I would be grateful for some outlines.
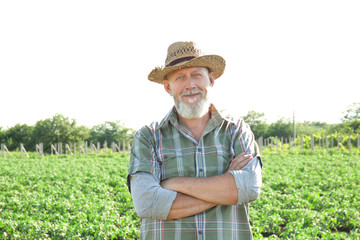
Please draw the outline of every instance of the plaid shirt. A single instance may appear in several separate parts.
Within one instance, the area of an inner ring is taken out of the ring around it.
[[[212,105],[211,111],[212,115],[199,142],[194,139],[192,134],[182,123],[178,122],[176,112],[173,108],[168,115],[159,123],[155,122],[149,126],[144,127],[136,133],[129,163],[129,175],[139,172],[145,172],[152,173],[159,181],[178,176],[199,177],[208,177],[223,174],[226,170],[231,160],[240,153],[252,154],[254,158],[259,156],[258,148],[253,135],[247,124],[242,121],[233,121],[221,117]],[[208,239],[252,239],[249,221],[249,213],[248,202],[232,205],[220,205],[193,216],[174,220],[164,220],[148,218],[142,219],[140,239]]]

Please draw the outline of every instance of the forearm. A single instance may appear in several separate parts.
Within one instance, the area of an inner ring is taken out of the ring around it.
[[[168,216],[167,219],[177,219],[186,217],[194,215],[202,212],[216,206],[216,204],[207,202],[178,192],[174,201],[173,202]]]
[[[161,182],[162,187],[182,193],[202,200],[208,202],[221,205],[230,205],[246,203],[256,200],[259,196],[262,183],[261,174],[261,164],[259,158],[254,158],[247,166],[241,170],[233,170],[224,174],[212,177],[203,178],[185,177],[175,177]]]
[[[221,175],[210,177],[205,178],[185,177],[178,177],[172,178],[162,182],[161,185],[165,188],[179,192],[188,195],[197,199],[217,205],[232,205],[237,203],[238,193],[234,178],[230,173],[226,173]]]

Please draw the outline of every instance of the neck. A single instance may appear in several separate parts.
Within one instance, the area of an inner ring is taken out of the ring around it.
[[[178,116],[179,122],[183,123],[191,132],[194,135],[195,139],[195,140],[199,141],[207,124],[211,117],[210,111],[203,116],[204,117],[198,118],[189,119],[182,117],[179,113]]]

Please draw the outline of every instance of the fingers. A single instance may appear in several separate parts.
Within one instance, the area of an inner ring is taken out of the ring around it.
[[[239,170],[243,168],[252,160],[252,156],[251,154],[245,155],[245,153],[242,153],[237,156],[237,157],[232,160],[226,172],[234,170]]]

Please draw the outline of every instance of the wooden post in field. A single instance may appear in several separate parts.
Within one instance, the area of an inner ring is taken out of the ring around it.
[[[105,141],[103,145],[104,149],[105,155],[107,154],[107,141]]]
[[[331,136],[331,149],[333,149],[334,145],[334,140],[333,142],[334,138],[335,137]]]
[[[24,146],[21,142],[20,146],[21,156],[22,158],[24,154],[25,153],[28,158],[29,156],[25,148],[24,147]]]
[[[326,134],[325,136],[326,146],[326,150],[328,150],[329,146],[328,142],[328,138]]]
[[[281,151],[283,151],[284,150],[283,137],[280,138],[281,146]]]
[[[85,156],[86,155],[85,151],[82,146],[81,142],[78,143],[79,149],[79,154],[80,156],[82,152]]]
[[[56,155],[60,155],[59,154],[56,149],[56,148],[52,143],[51,145],[51,154],[52,156],[55,152]]]
[[[113,154],[116,153],[117,149],[116,151],[116,144],[117,143],[113,142],[112,143]]]
[[[1,157],[5,157],[5,147],[4,149],[5,145],[3,144],[1,144]]]
[[[289,140],[289,150],[293,149],[292,148],[292,140],[290,135]]]
[[[120,142],[118,146],[117,144],[113,142],[112,144],[113,148],[113,153],[117,152],[120,153],[121,153],[120,146]]]
[[[263,137],[261,136],[258,140],[259,151],[262,153],[263,151]],[[130,148],[130,143],[128,143],[129,145],[129,150]]]
[[[37,155],[41,156],[40,155],[39,151],[40,147],[39,144],[36,144],[36,151]]]
[[[92,143],[90,143],[90,153],[92,156],[94,151],[95,153],[96,149],[96,148],[94,144]]]
[[[314,137],[315,136],[311,135],[311,148],[314,152],[315,149],[314,146]]]
[[[267,139],[265,139],[264,142],[264,146],[267,147]]]
[[[36,144],[36,151],[38,155],[39,156],[43,157],[43,143],[38,143],[40,144]]]
[[[126,149],[125,144],[125,140],[123,140],[123,155],[125,155]]]
[[[87,157],[88,154],[88,150],[87,152],[88,148],[88,143],[86,140],[85,145],[85,154]]]
[[[342,145],[343,142],[343,138],[344,137],[340,136],[340,142],[342,146],[343,144]]]
[[[58,144],[58,151],[59,155],[62,155],[63,153],[62,148],[62,144],[60,141]]]
[[[41,157],[43,157],[44,156],[43,143],[40,143],[41,153]]]
[[[67,156],[69,150],[71,156],[72,155],[73,155],[71,148],[68,144],[65,144],[65,147],[66,154]]]
[[[351,150],[351,135],[349,133],[349,153]]]
[[[73,143],[73,153],[75,157],[76,155],[76,143]],[[71,146],[72,148],[72,143]]]
[[[1,157],[5,157],[6,152],[9,156],[11,156],[11,155],[7,148],[5,144],[1,144]]]

